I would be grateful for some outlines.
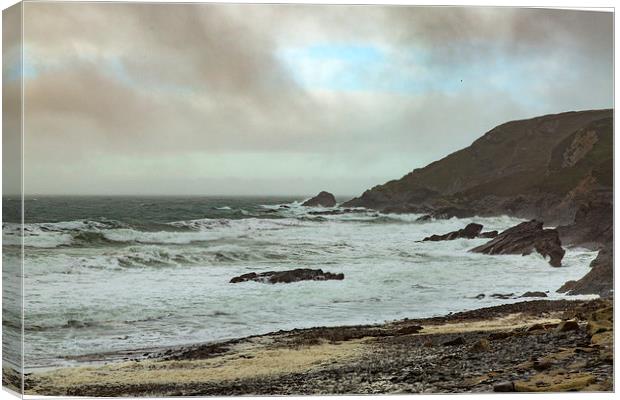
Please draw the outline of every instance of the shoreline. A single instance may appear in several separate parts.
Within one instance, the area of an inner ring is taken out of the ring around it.
[[[26,376],[26,394],[49,395],[113,396],[231,395],[406,393],[491,392],[503,381],[512,391],[565,390],[605,391],[613,389],[613,325],[606,320],[600,323],[593,320],[596,310],[604,310],[607,317],[613,304],[609,299],[590,300],[531,300],[422,319],[404,319],[383,324],[308,328],[274,332],[214,343],[174,347],[156,351],[138,350],[143,355],[130,360],[33,372]],[[605,327],[594,334],[590,328],[594,323]],[[540,359],[545,359],[545,368],[540,369]],[[573,327],[563,331],[565,324]]]
[[[405,321],[411,322],[415,321],[419,322],[440,321],[461,315],[478,312],[484,310],[499,309],[510,307],[515,304],[536,301],[559,302],[593,301],[600,299],[599,295],[563,295],[559,297],[523,297],[512,293],[512,297],[503,299],[503,303],[490,305],[483,305],[473,308],[469,308],[428,316],[408,317],[410,316],[374,321],[347,323],[337,323],[325,325],[316,325],[301,327],[292,327],[266,331],[244,335],[204,341],[189,342],[177,344],[137,347],[67,356],[57,360],[55,364],[41,365],[23,368],[26,374],[37,374],[65,368],[76,368],[88,366],[100,366],[108,364],[128,361],[156,359],[166,354],[170,354],[185,350],[196,348],[223,346],[230,344],[261,337],[268,337],[279,334],[309,331],[320,329],[377,328],[401,323]]]

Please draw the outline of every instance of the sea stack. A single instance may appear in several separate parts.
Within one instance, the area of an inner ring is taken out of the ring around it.
[[[302,204],[303,206],[318,207],[334,207],[336,204],[336,200],[333,194],[325,191],[321,191],[318,195],[306,201]]]
[[[544,257],[549,257],[549,263],[554,267],[560,267],[562,259],[565,253],[560,240],[556,229],[543,229],[543,222],[535,220],[521,223],[504,231],[494,239],[487,243],[470,250],[471,252],[489,254],[518,254],[527,255],[531,253],[535,250]]]

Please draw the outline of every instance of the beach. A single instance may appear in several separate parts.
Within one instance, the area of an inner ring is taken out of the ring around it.
[[[342,327],[297,329],[202,345],[184,346],[143,353],[125,360],[105,363],[96,362],[97,355],[92,356],[91,365],[29,373],[25,382],[27,394],[95,396],[264,395],[272,395],[487,392],[500,391],[608,391],[613,389],[613,310],[611,300],[569,301],[533,300],[425,319],[406,319],[384,324]]]

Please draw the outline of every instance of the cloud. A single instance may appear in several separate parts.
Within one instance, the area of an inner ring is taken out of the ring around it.
[[[176,183],[169,193],[187,189],[203,194],[208,186],[211,193],[310,193],[335,184],[334,192],[351,194],[400,175],[468,144],[493,126],[508,120],[573,109],[610,107],[612,103],[612,15],[605,13],[531,9],[338,6],[157,4],[137,3],[25,3],[25,65],[27,182],[30,192],[104,193],[151,192],[163,169],[174,172],[167,179]],[[236,191],[222,181],[222,171],[213,167],[213,159],[230,167],[229,182],[241,182]],[[293,179],[283,171],[295,171],[313,179]],[[123,175],[104,165],[124,166]],[[257,154],[262,155],[268,168],[262,168]]]

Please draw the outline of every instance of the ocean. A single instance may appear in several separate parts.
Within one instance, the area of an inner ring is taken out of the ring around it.
[[[90,354],[113,354],[135,349],[148,349],[208,342],[294,328],[375,323],[404,318],[427,317],[523,300],[490,298],[493,293],[514,293],[515,297],[528,290],[547,291],[550,299],[565,297],[555,292],[565,281],[583,277],[597,253],[579,248],[568,249],[561,268],[552,268],[540,255],[518,256],[490,256],[467,252],[488,239],[418,242],[427,235],[448,233],[474,221],[484,225],[484,230],[503,230],[521,221],[510,217],[476,218],[418,221],[419,214],[386,214],[365,210],[337,215],[316,215],[323,209],[302,207],[300,197],[52,197],[27,198],[25,202],[24,319],[26,369],[78,364]],[[297,268],[317,268],[346,275],[343,281],[312,281],[275,285],[253,282],[231,284],[228,280],[243,273],[286,270]],[[3,264],[19,265],[20,231],[17,199],[3,198]],[[8,335],[19,326],[18,315],[5,310],[4,327]],[[3,268],[3,278],[8,281],[10,270]],[[480,292],[487,295],[482,299],[475,298]]]

